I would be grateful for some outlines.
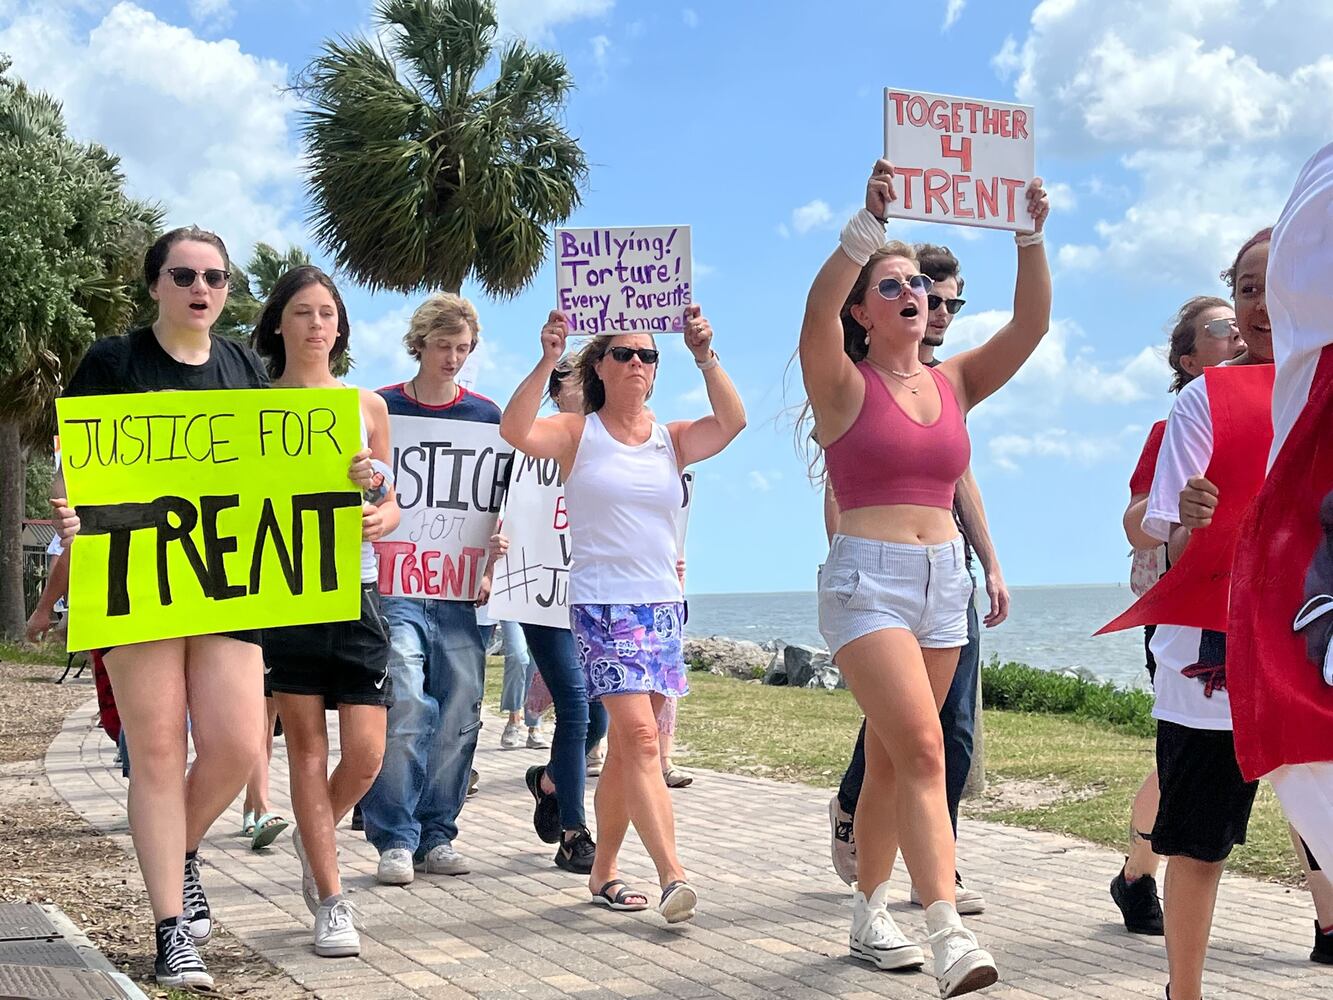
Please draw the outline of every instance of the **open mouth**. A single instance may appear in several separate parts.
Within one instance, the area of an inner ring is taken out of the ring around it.
[[[208,307],[206,303],[192,302],[189,306],[190,309],[199,313],[207,312]]]
[[[917,316],[919,312],[918,307],[914,304],[910,304],[901,310],[900,315],[905,318],[913,318]]]

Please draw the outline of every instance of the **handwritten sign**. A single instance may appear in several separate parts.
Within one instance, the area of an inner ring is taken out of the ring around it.
[[[572,556],[563,478],[556,460],[537,460],[516,451],[503,520],[503,530],[510,540],[509,552],[496,563],[488,613],[497,621],[512,621],[558,628],[569,628],[568,579]],[[694,484],[694,472],[686,472],[682,477],[681,505],[675,518],[678,550],[682,554]]]
[[[689,226],[659,226],[648,228],[556,229],[557,307],[568,316],[572,334],[580,335],[683,332],[685,308],[692,303],[692,271]]]
[[[885,156],[895,165],[897,200],[888,207],[890,217],[1027,232],[1034,229],[1023,192],[1035,175],[1035,135],[1033,107],[885,88]]]
[[[85,649],[224,631],[356,619],[360,612],[361,495],[347,476],[351,458],[360,448],[358,394],[352,389],[283,390],[276,389],[152,393],[65,398],[56,401],[67,493],[82,520],[71,550],[69,648]]]
[[[414,416],[390,415],[396,492],[403,516],[397,529],[375,543],[379,564],[379,589],[381,594],[439,600],[476,600],[485,570],[489,543],[504,497],[513,451],[504,443],[495,424]]]

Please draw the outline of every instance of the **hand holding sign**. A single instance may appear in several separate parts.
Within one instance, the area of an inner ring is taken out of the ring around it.
[[[696,363],[701,365],[707,362],[712,355],[711,343],[713,338],[713,331],[708,320],[702,316],[701,307],[697,305],[687,306],[684,337],[686,345],[695,359]]]
[[[569,328],[568,320],[564,313],[558,310],[552,310],[549,314],[547,322],[542,328],[540,337],[544,361],[555,364],[565,352]]]
[[[1179,508],[1180,524],[1191,529],[1205,528],[1211,524],[1218,505],[1219,495],[1218,487],[1201,474],[1189,478],[1185,488],[1179,493]]]
[[[78,532],[80,527],[79,517],[66,498],[54,498],[50,500],[53,511],[53,527],[63,543],[67,545]]]
[[[1043,186],[1043,178],[1037,177],[1032,180],[1027,189],[1026,193],[1028,214],[1032,217],[1034,225],[1034,233],[1042,233],[1050,210],[1049,197]]]
[[[866,190],[866,208],[873,216],[881,221],[887,221],[889,206],[897,198],[893,180],[894,168],[887,159],[881,158],[874,165]]]

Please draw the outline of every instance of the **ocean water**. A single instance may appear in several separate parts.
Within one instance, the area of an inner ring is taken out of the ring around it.
[[[1127,608],[1134,599],[1127,585],[1014,587],[1011,591],[1011,610],[1008,620],[995,629],[982,629],[981,650],[984,663],[997,654],[1002,662],[1013,660],[1044,669],[1084,667],[1100,678],[1125,686],[1146,685],[1142,630],[1134,630],[1093,638],[1092,633]],[[815,592],[690,595],[687,634],[698,637],[717,635],[762,642],[773,638],[825,648],[817,626],[817,608]],[[984,592],[978,591],[979,609],[983,616],[988,605]]]

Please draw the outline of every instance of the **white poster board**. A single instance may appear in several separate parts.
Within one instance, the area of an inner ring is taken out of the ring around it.
[[[897,198],[888,208],[889,217],[1026,232],[1032,232],[1033,222],[1027,208],[1025,189],[1035,176],[1035,128],[1031,106],[886,88],[884,107],[885,157],[894,165]]]
[[[502,529],[510,541],[508,553],[495,564],[488,614],[496,621],[511,621],[569,629],[568,580],[572,554],[563,481],[556,460],[537,460],[516,451],[506,503]],[[682,477],[681,505],[676,518],[678,552],[682,554],[694,486],[694,472],[686,472]]]
[[[500,437],[497,424],[416,416],[390,415],[396,495],[403,514],[398,529],[374,543],[379,562],[379,590],[382,595],[442,600],[474,601],[478,595],[486,563],[489,541],[504,499],[505,483],[513,453]]]
[[[557,308],[567,315],[572,335],[683,332],[685,308],[692,303],[692,264],[689,226],[556,229],[556,236]]]

